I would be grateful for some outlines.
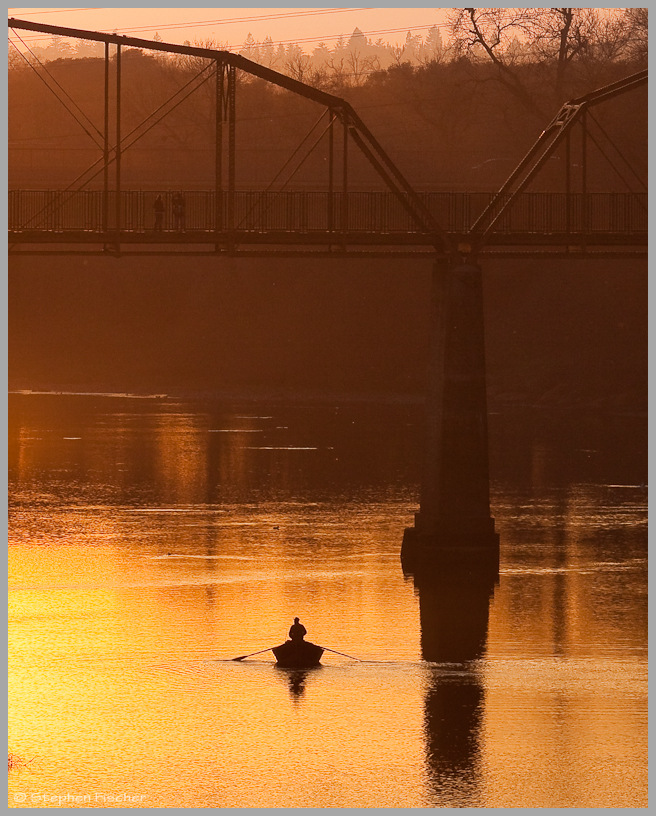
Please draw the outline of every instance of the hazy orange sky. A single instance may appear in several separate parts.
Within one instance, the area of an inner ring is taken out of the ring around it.
[[[8,8],[8,16],[31,21],[91,30],[121,33],[151,39],[157,31],[164,41],[176,43],[214,38],[220,44],[227,44],[233,50],[239,50],[249,33],[260,42],[269,34],[275,42],[297,42],[309,53],[322,39],[331,49],[340,35],[348,37],[356,26],[369,38],[394,43],[404,42],[407,31],[424,36],[431,26],[443,24],[447,9],[423,8],[302,8],[298,7],[218,8],[203,7],[189,8],[97,8],[62,9],[54,8]],[[34,33],[23,36],[25,40],[35,44],[46,43],[51,37]]]

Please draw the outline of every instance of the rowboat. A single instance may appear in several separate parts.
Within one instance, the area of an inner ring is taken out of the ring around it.
[[[320,660],[324,651],[322,647],[304,640],[296,641],[289,640],[279,646],[272,648],[272,651],[277,661],[277,665],[286,668],[307,668],[320,665]]]

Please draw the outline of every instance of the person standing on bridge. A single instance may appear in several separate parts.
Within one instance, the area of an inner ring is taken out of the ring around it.
[[[163,225],[163,219],[165,207],[164,202],[161,195],[158,194],[153,205],[154,215],[154,231],[162,231]]]
[[[179,191],[174,194],[172,201],[172,205],[174,221],[174,228],[178,231],[184,231],[185,229],[186,201],[181,191]]]

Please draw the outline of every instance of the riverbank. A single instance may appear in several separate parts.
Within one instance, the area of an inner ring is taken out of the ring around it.
[[[8,390],[8,395],[37,396],[57,395],[131,399],[229,403],[263,403],[337,405],[379,405],[383,406],[404,405],[421,407],[426,399],[420,392],[409,393],[369,392],[331,392],[308,389],[228,389],[224,390],[172,389],[166,392],[153,392],[146,390],[126,390],[106,385],[87,385],[83,387],[72,384],[50,384],[31,386],[12,384]],[[612,395],[606,398],[590,399],[584,395],[567,393],[564,389],[557,389],[546,393],[536,400],[528,400],[524,394],[518,393],[488,394],[488,413],[504,413],[522,409],[531,410],[536,409],[558,413],[565,411],[584,412],[598,412],[604,414],[647,417],[648,409],[638,394],[625,392]]]

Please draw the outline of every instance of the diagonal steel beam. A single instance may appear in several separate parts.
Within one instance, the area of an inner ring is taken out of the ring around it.
[[[524,157],[470,228],[469,235],[480,249],[498,220],[530,182],[553,153],[558,145],[589,108],[646,84],[648,79],[648,71],[644,70],[564,103],[556,115],[547,126]]]
[[[77,29],[10,18],[7,25],[11,28],[21,29],[77,39],[81,39],[151,50],[201,57],[243,71],[324,106],[337,114],[352,135],[354,127],[361,137],[359,146],[365,145],[364,154],[392,192],[401,198],[403,191],[409,200],[411,213],[421,231],[435,233],[436,242],[441,242],[446,250],[450,250],[450,240],[447,232],[442,229],[418,195],[348,102],[342,98],[318,89],[254,62],[240,55],[223,50],[153,41],[135,37]],[[388,172],[381,172],[382,168]]]

